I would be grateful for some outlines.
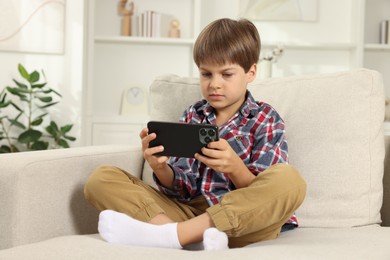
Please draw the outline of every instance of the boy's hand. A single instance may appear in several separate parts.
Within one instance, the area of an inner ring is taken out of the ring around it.
[[[144,128],[140,133],[140,137],[142,142],[142,147],[143,155],[144,159],[148,162],[151,167],[155,172],[164,167],[165,167],[166,161],[170,158],[166,156],[159,156],[154,154],[164,151],[163,150],[163,146],[158,146],[149,148],[149,143],[156,138],[156,134],[154,133],[148,134],[148,128]]]
[[[143,156],[150,166],[162,185],[168,188],[173,189],[173,177],[174,179],[173,171],[166,162],[170,158],[166,156],[158,156],[154,154],[164,151],[163,150],[163,146],[158,146],[149,148],[149,143],[156,138],[156,134],[154,133],[149,134],[148,128],[144,128],[139,135],[142,141]]]
[[[218,141],[214,141],[209,143],[206,148],[202,148],[202,154],[195,154],[195,158],[199,160],[211,168],[218,172],[231,173],[235,172],[237,167],[237,163],[241,164],[242,161],[229,144],[225,139],[219,139]]]
[[[249,170],[241,159],[231,147],[226,140],[221,138],[219,141],[210,142],[205,148],[202,148],[202,155],[197,153],[195,156],[195,158],[205,164],[209,167],[218,172],[227,173],[237,188],[245,187],[249,185],[255,177]]]

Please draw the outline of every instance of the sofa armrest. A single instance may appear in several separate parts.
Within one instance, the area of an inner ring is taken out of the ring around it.
[[[28,152],[0,155],[0,162],[1,167],[0,180],[0,249],[39,241],[58,236],[76,234],[96,233],[98,212],[88,204],[83,195],[83,186],[91,171],[96,167],[103,164],[112,164],[122,168],[139,177],[141,176],[143,161],[141,147],[115,146],[95,146],[45,151]]]

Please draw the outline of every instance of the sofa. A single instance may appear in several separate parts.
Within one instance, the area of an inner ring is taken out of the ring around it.
[[[248,87],[256,99],[270,103],[285,119],[290,162],[299,170],[307,182],[308,188],[306,198],[296,213],[301,227],[294,230],[281,233],[277,239],[259,242],[243,248],[214,251],[196,251],[114,245],[103,241],[97,233],[98,212],[87,203],[83,195],[83,185],[92,170],[101,164],[111,164],[123,168],[152,185],[151,169],[144,162],[140,146],[119,145],[91,146],[58,150],[42,151],[0,155],[0,259],[202,259],[390,259],[390,164],[386,162],[385,151],[388,146],[384,134],[384,94],[382,77],[378,72],[366,69],[325,74],[276,78],[256,81]],[[150,119],[165,121],[177,121],[182,111],[189,105],[200,98],[198,79],[167,75],[156,77],[150,87]]]

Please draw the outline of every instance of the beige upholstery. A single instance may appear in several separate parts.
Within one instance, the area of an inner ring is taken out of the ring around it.
[[[302,77],[291,77],[280,79],[271,79],[252,84],[249,88],[256,99],[269,103],[281,114],[285,121],[289,150],[290,162],[298,168],[308,182],[308,193],[304,203],[297,213],[302,227],[346,227],[380,223],[380,211],[382,204],[382,186],[384,147],[382,123],[384,116],[384,102],[382,80],[378,73],[366,70]],[[151,117],[157,120],[177,121],[184,109],[195,100],[201,97],[197,80],[182,78],[173,75],[165,75],[156,79],[151,87]],[[173,102],[159,100],[167,96],[181,97]],[[143,175],[145,180],[151,181],[151,170]]]
[[[379,226],[382,217],[384,226],[390,224],[389,164],[383,179],[384,139],[383,133],[384,101],[381,75],[374,71],[361,69],[356,71],[319,75],[272,79],[253,84],[250,88],[256,99],[268,102],[277,109],[286,121],[291,163],[301,171],[308,183],[308,194],[302,206],[297,212],[301,225],[298,230],[282,233],[279,239],[254,244],[244,248],[218,252],[190,252],[183,250],[172,250],[111,245],[102,241],[98,235],[81,235],[96,233],[97,211],[86,203],[82,194],[82,186],[91,170],[98,165],[110,163],[125,169],[143,178],[147,182],[151,181],[151,174],[145,166],[142,173],[143,160],[140,148],[117,146],[87,147],[62,150],[0,155],[0,250],[0,259],[180,259],[287,259],[390,259],[388,244],[390,240],[390,228]],[[196,79],[165,75],[157,78],[151,86],[151,113],[153,119],[176,121],[185,107],[200,98]],[[383,193],[383,182],[386,186]]]
[[[93,233],[97,231],[97,211],[86,202],[83,195],[83,185],[91,170],[102,164],[113,164],[127,169],[140,177],[143,160],[140,148],[133,148],[118,146],[103,146],[101,147],[87,147],[47,151],[0,155],[0,163],[1,167],[0,178],[0,249],[38,241],[58,236],[76,234]]]

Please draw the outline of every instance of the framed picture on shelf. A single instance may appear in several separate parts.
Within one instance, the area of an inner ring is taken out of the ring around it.
[[[240,0],[240,16],[252,20],[275,21],[306,21],[313,22],[317,20],[318,0]]]

